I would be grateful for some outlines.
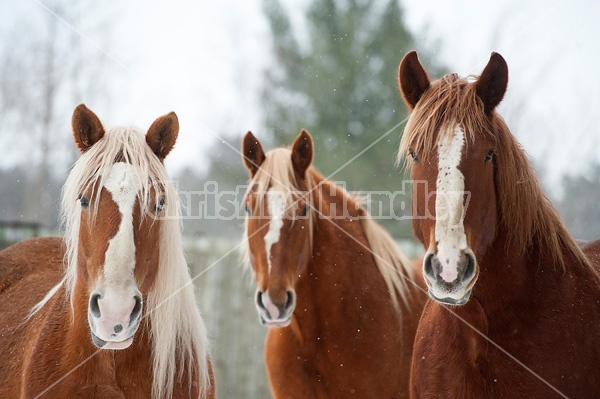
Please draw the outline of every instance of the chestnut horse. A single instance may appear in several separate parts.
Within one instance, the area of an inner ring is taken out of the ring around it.
[[[406,154],[415,184],[413,191],[414,232],[427,251],[422,266],[430,297],[425,306],[415,341],[411,379],[412,398],[553,398],[557,397],[590,398],[600,396],[600,273],[600,240],[579,247],[561,222],[559,216],[543,193],[525,153],[495,110],[506,92],[509,70],[504,59],[494,52],[479,78],[461,78],[452,73],[432,83],[414,51],[404,57],[399,69],[400,90],[411,112],[400,147],[400,155]]]
[[[196,304],[191,280],[183,253],[179,217],[180,213],[178,196],[166,173],[163,161],[174,145],[179,130],[177,116],[173,112],[156,120],[145,135],[133,128],[116,128],[106,131],[95,114],[82,104],[74,110],[72,122],[75,142],[83,154],[75,164],[64,186],[61,208],[66,234],[64,238],[42,238],[21,242],[0,253],[0,351],[0,398],[167,398],[214,397],[214,387],[204,325]]]
[[[243,160],[250,173],[251,181],[245,199],[245,206],[248,213],[246,229],[247,257],[258,283],[255,300],[260,319],[269,329],[265,347],[266,364],[273,398],[407,398],[411,355],[416,326],[426,296],[413,286],[413,266],[398,250],[390,236],[368,216],[367,212],[340,187],[327,180],[311,167],[313,156],[313,143],[310,135],[302,130],[291,149],[277,148],[265,154],[259,141],[249,132],[243,140]]]

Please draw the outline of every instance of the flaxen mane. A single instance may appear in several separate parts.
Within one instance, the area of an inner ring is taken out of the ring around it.
[[[141,132],[131,128],[117,128],[107,131],[104,137],[86,151],[75,164],[64,185],[61,204],[61,213],[65,236],[67,267],[65,277],[58,286],[53,289],[36,308],[43,306],[64,282],[66,294],[72,298],[76,282],[78,237],[81,208],[78,199],[81,193],[103,186],[103,182],[117,159],[131,164],[136,172],[135,178],[141,183],[142,189],[138,195],[142,213],[150,213],[149,207],[161,196],[164,200],[164,217],[161,221],[159,261],[157,275],[152,289],[147,296],[144,317],[150,328],[153,358],[153,398],[169,398],[177,381],[182,375],[177,373],[187,367],[191,376],[192,370],[197,368],[201,383],[200,396],[204,397],[209,386],[207,341],[204,323],[196,306],[194,290],[184,255],[181,234],[181,218],[180,201],[163,164],[152,151]],[[90,200],[97,203],[100,195],[92,195]],[[156,198],[150,198],[153,191]]]
[[[413,280],[413,272],[408,259],[397,247],[390,235],[368,215],[367,211],[361,208],[361,223],[376,264],[383,277],[395,307],[398,305],[397,293],[407,306],[410,300],[407,279]],[[300,194],[297,190],[296,179],[291,157],[291,150],[284,148],[278,148],[268,152],[265,159],[250,183],[247,194],[251,192],[256,194],[255,210],[262,209],[261,201],[266,197],[266,192],[272,186],[283,193],[286,200],[286,210],[294,210],[294,198],[293,193]],[[311,204],[308,214],[311,251],[312,251],[314,222],[316,217],[328,218],[320,212],[319,206],[315,203],[316,191],[321,189],[329,191],[329,187],[323,189],[323,185],[332,185],[350,201],[355,201],[349,194],[340,187],[326,180],[311,167],[306,171],[307,193],[307,203]],[[248,256],[245,256],[245,263],[249,264]]]
[[[498,213],[499,219],[509,236],[509,245],[514,245],[524,253],[537,244],[543,252],[547,252],[555,263],[564,268],[564,252],[570,253],[583,264],[588,264],[588,260],[561,222],[557,212],[543,193],[534,171],[525,153],[500,116],[495,112],[489,117],[484,113],[483,104],[477,95],[475,86],[472,82],[472,78],[461,78],[454,74],[446,76],[435,82],[425,91],[412,112],[406,126],[400,146],[398,157],[399,162],[409,150],[415,150],[424,161],[436,149],[439,142],[448,139],[458,124],[462,127],[466,136],[466,145],[482,136],[490,137],[496,142],[495,155],[495,175],[499,209]],[[406,162],[406,167],[410,168],[410,162]]]

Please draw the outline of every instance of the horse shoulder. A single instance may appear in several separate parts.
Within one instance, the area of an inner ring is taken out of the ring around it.
[[[42,271],[45,272],[50,268],[60,272],[62,267],[62,261],[64,254],[64,247],[62,243],[62,239],[57,237],[47,237],[43,238],[35,238],[20,242],[10,246],[0,252],[0,294],[30,274]],[[43,268],[39,266],[43,264]]]
[[[49,290],[60,281],[61,276],[63,252],[61,238],[38,238],[21,242],[11,246],[0,252],[0,300],[3,305],[0,309],[0,353],[4,354],[0,362],[0,397],[10,397],[9,392],[22,389],[19,380],[27,386],[26,370],[38,355],[32,342],[37,342],[42,335],[40,331],[45,328],[44,323],[36,322],[36,319],[43,318],[47,311],[47,305],[43,308],[31,319],[27,320],[27,315],[35,304],[42,299]]]
[[[300,350],[301,346],[299,342],[295,342],[295,337],[288,330],[291,326],[284,329],[268,330],[265,346],[265,360],[267,367],[267,372],[272,395],[274,399],[311,399],[317,397],[315,386],[319,384],[317,373],[311,373],[309,369],[311,363],[307,361],[306,354]],[[281,356],[284,352],[287,356]]]

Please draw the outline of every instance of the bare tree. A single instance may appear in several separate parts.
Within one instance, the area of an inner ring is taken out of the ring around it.
[[[70,141],[70,112],[77,103],[83,101],[89,102],[107,93],[108,87],[97,83],[103,72],[110,66],[103,55],[89,44],[79,31],[72,29],[88,18],[94,18],[99,21],[93,25],[101,28],[102,35],[109,35],[105,19],[93,10],[94,4],[90,2],[76,3],[58,0],[38,10],[37,18],[17,19],[4,40],[5,45],[0,50],[0,72],[3,77],[0,87],[0,141],[11,155],[7,163],[0,167],[24,167],[28,174],[27,181],[22,183],[23,201],[21,211],[12,217],[43,223],[47,226],[55,226],[59,189],[69,165],[76,156]]]

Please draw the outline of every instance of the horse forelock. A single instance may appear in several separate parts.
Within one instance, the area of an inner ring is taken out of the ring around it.
[[[306,191],[298,187],[297,178],[291,158],[291,151],[286,148],[277,148],[268,152],[265,159],[255,175],[251,180],[246,193],[246,197],[253,194],[254,198],[252,213],[256,215],[262,210],[268,197],[269,190],[272,189],[282,194],[284,201],[284,209],[288,214],[296,208],[295,203],[297,196],[303,196],[309,206],[309,210],[307,215],[309,224],[309,238],[311,250],[313,239],[313,226],[315,215],[313,170],[310,167],[305,173]],[[247,237],[248,231],[247,216],[245,232],[247,233],[244,239],[245,245],[243,249],[243,260],[245,265],[250,265],[248,242]]]
[[[473,77],[462,78],[455,74],[450,74],[432,83],[430,88],[424,93],[413,110],[406,125],[399,149],[397,163],[405,162],[405,169],[410,170],[412,164],[406,154],[411,150],[416,152],[420,160],[426,161],[431,154],[437,150],[439,143],[450,139],[458,126],[465,133],[465,149],[481,137],[491,138],[496,144],[494,159],[499,222],[504,226],[508,236],[508,245],[515,247],[523,253],[530,250],[535,243],[558,265],[564,267],[564,251],[571,252],[579,262],[588,264],[588,260],[568,232],[560,220],[558,214],[544,194],[526,154],[517,141],[500,115],[494,111],[489,117],[484,111],[483,104],[477,94]]]
[[[78,197],[83,193],[91,190],[90,210],[97,209],[99,198],[98,193],[115,162],[125,162],[132,165],[133,178],[140,189],[137,197],[142,213],[149,211],[150,206],[160,199],[164,200],[164,214],[169,216],[160,220],[159,259],[156,279],[152,289],[147,295],[144,317],[148,317],[152,341],[153,377],[153,398],[171,397],[178,376],[186,366],[191,380],[192,370],[197,368],[200,381],[200,396],[204,395],[210,385],[208,369],[207,339],[204,324],[196,305],[194,290],[184,255],[181,233],[181,207],[177,191],[171,182],[164,166],[148,145],[142,132],[133,128],[115,128],[108,131],[105,136],[84,153],[74,165],[63,188],[61,203],[61,221],[65,231],[66,259],[65,289],[73,308],[73,297],[77,280],[77,256],[81,209]]]
[[[291,151],[286,148],[277,148],[268,152],[264,161],[251,181],[248,188],[246,195],[253,194],[256,196],[255,209],[258,210],[265,200],[268,190],[272,188],[284,194],[287,210],[293,209],[294,201],[294,194],[305,194],[311,190],[312,186],[312,181],[310,171],[306,172],[307,192],[301,192],[296,179],[297,179],[291,158]]]
[[[491,135],[489,120],[484,112],[483,104],[476,93],[476,87],[471,81],[471,77],[461,78],[454,74],[449,74],[431,84],[430,88],[423,94],[414,110],[411,112],[402,137],[397,160],[398,165],[405,159],[405,166],[408,170],[411,164],[405,156],[409,150],[415,151],[421,159],[426,159],[433,153],[437,152],[437,146],[441,142],[450,140],[459,125],[465,133],[465,144],[467,145],[477,139],[479,135]]]

